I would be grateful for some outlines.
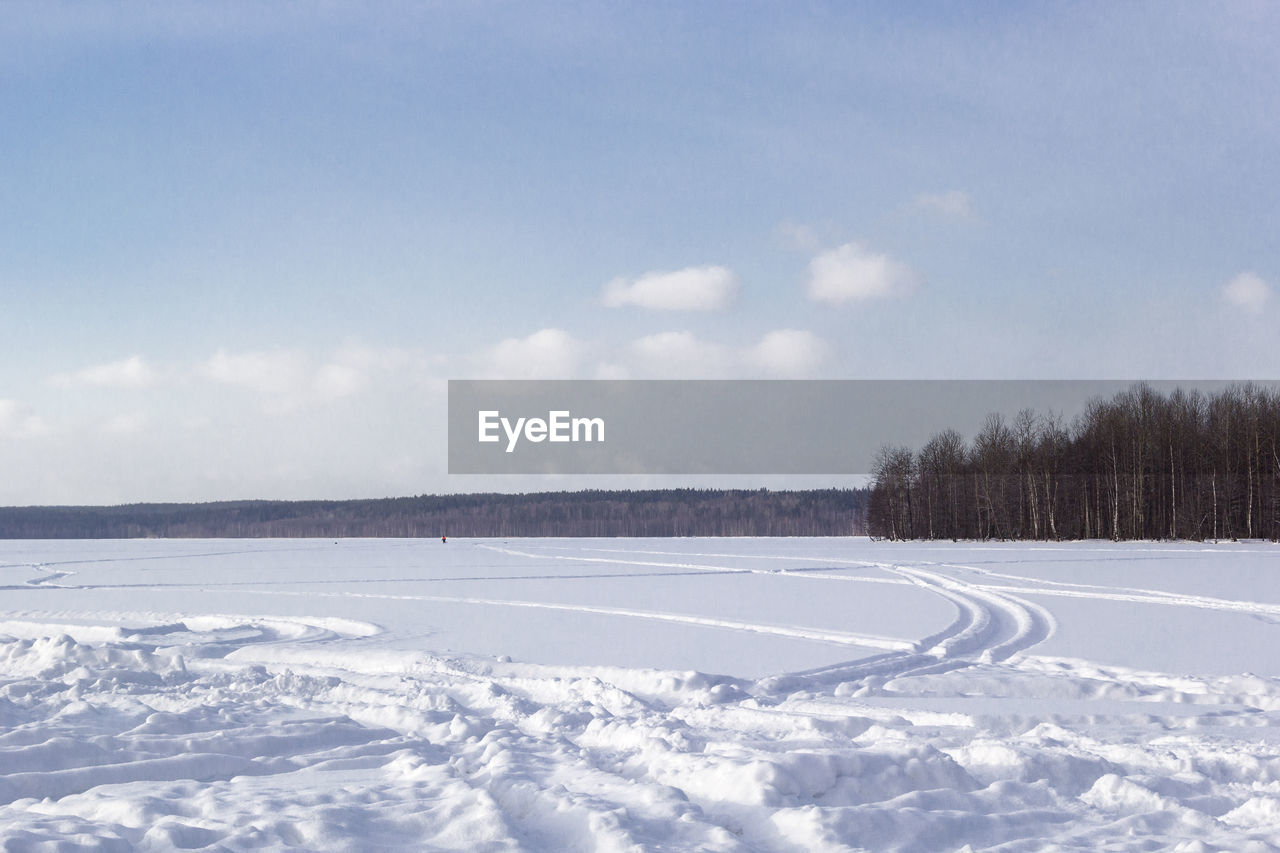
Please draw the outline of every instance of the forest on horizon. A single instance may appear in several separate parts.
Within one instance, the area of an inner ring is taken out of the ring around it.
[[[867,526],[871,535],[891,539],[1061,540],[1065,539],[1194,540],[1252,538],[1280,540],[1280,393],[1249,383],[1233,385],[1218,393],[1176,390],[1165,395],[1139,382],[1109,399],[1096,398],[1069,424],[1053,414],[1023,410],[1011,421],[993,413],[969,443],[950,428],[937,434],[920,448],[882,446],[873,467]]]
[[[521,494],[480,493],[337,501],[250,501],[90,506],[0,507],[0,539],[324,537],[507,537],[844,536],[865,534],[866,489],[776,490],[669,489],[525,493]]]

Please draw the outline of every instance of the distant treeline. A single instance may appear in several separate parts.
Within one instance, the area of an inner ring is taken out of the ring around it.
[[[1139,383],[1109,400],[1096,399],[1068,426],[1057,417],[1025,410],[1010,422],[994,414],[968,444],[952,429],[936,435],[917,452],[901,447],[883,447],[875,461],[868,517],[870,535],[898,539],[1161,539],[1280,538],[1280,394],[1249,384],[1232,386],[1217,395],[1177,390],[1167,396]]]
[[[773,491],[675,489],[671,490],[554,492],[525,494],[467,494],[338,501],[247,501],[189,504],[140,504],[112,506],[0,508],[0,538],[287,537],[514,537],[563,536],[571,537],[772,536],[865,535],[867,490],[852,489]]]

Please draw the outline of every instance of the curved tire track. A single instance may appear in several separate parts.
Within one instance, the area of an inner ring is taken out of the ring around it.
[[[883,680],[940,673],[979,663],[1000,663],[1035,646],[1052,635],[1057,626],[1054,618],[1045,608],[1015,596],[966,583],[946,575],[913,567],[882,564],[881,568],[952,602],[958,610],[956,619],[945,628],[916,642],[911,650],[895,651],[858,660],[794,673],[765,681],[772,690],[797,690],[803,683],[849,681],[876,678]]]
[[[959,619],[941,633],[926,638],[918,644],[922,649],[942,658],[957,658],[976,659],[986,662],[999,662],[1035,646],[1050,636],[1057,626],[1051,614],[1041,606],[1004,592],[999,592],[964,582],[946,575],[917,568],[890,566],[889,570],[953,602],[960,612]]]

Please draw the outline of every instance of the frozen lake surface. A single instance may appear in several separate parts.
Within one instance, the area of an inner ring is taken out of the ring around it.
[[[498,539],[483,540],[238,540],[0,541],[0,837],[8,849],[799,850],[1280,849],[1280,547],[1266,543],[874,543],[864,539]]]

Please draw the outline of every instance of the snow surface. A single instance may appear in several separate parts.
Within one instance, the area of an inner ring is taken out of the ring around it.
[[[1280,548],[1270,544],[908,544],[849,539],[544,540],[201,540],[0,542],[0,834],[4,850],[958,850],[1280,850]]]

